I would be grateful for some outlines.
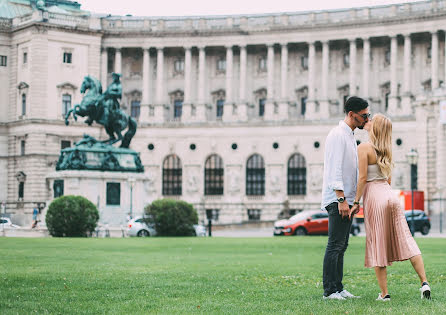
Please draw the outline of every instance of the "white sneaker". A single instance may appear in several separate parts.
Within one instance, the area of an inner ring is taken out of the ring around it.
[[[390,301],[390,295],[388,294],[383,297],[382,297],[381,293],[379,293],[378,298],[377,297],[376,301]]]
[[[427,282],[423,282],[423,284],[421,288],[420,287],[421,295],[421,299],[431,299],[431,291],[430,287]]]
[[[323,299],[341,300],[345,300],[346,299],[339,294],[341,293],[335,292],[328,296],[323,296]]]
[[[338,293],[344,298],[360,298],[360,296],[355,296],[346,290],[344,290]]]

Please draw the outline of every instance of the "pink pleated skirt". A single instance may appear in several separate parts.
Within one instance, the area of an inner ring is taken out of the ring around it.
[[[375,180],[377,181],[368,182],[365,187],[363,200],[364,206],[364,219],[366,235],[365,267],[381,267],[390,266],[395,261],[403,261],[421,254],[420,250],[410,232],[404,213],[397,196],[392,192],[391,187],[386,180]]]

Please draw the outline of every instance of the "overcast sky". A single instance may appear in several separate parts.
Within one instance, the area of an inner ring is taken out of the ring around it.
[[[222,0],[221,2],[210,0],[168,0],[154,1],[128,0],[77,0],[81,5],[81,9],[91,11],[95,13],[103,13],[117,15],[123,15],[130,14],[136,16],[175,16],[198,15],[216,15],[270,13],[334,9],[380,5],[411,2],[402,0],[397,1],[387,0],[284,0],[263,0]]]

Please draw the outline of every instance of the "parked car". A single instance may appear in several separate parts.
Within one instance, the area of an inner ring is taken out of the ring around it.
[[[10,219],[10,218],[5,217],[1,217],[0,220],[0,227],[9,228],[20,228],[20,226],[13,224],[12,223]]]
[[[426,213],[422,210],[414,210],[414,219],[415,231],[413,232],[421,232],[423,236],[429,233],[431,227],[430,220],[430,219]],[[408,224],[409,228],[411,228],[412,216],[412,211],[410,210],[406,210],[405,213],[406,220]]]
[[[127,234],[130,236],[145,237],[154,236],[157,234],[153,224],[146,218],[140,216],[132,219],[128,221],[127,230]],[[202,225],[195,224],[194,227],[196,236],[206,236],[206,227]]]
[[[286,220],[279,220],[274,223],[274,236],[285,235],[328,235],[328,212],[319,210],[315,210],[313,211],[303,211],[297,214]],[[360,228],[358,224],[353,223],[350,231],[352,235],[356,235],[360,232]]]

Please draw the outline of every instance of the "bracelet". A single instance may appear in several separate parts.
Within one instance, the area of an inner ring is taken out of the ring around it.
[[[359,201],[354,201],[353,204],[356,205],[360,205]]]

